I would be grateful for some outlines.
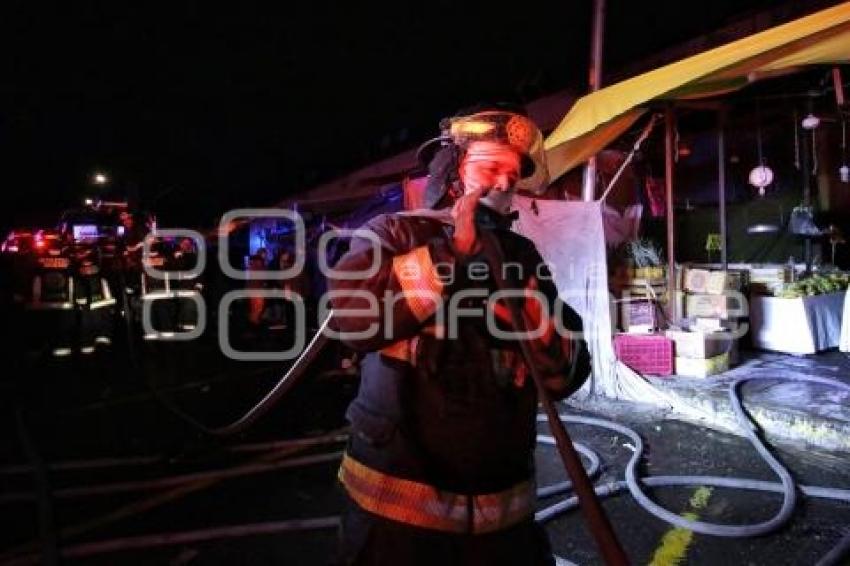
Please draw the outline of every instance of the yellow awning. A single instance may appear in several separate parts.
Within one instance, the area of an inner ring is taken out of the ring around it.
[[[632,125],[644,111],[641,106],[653,100],[670,100],[713,96],[740,88],[754,81],[786,72],[805,65],[847,63],[850,59],[850,1],[679,61],[599,90],[578,100],[545,142],[550,176],[554,179],[583,162],[607,145]]]

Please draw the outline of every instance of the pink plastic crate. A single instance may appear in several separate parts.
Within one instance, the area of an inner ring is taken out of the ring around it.
[[[617,334],[614,339],[615,352],[618,359],[631,368],[642,373],[663,376],[672,375],[674,366],[673,341],[665,336],[657,334],[640,335],[630,334]]]

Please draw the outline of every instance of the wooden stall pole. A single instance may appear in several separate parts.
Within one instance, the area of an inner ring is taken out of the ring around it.
[[[673,320],[676,312],[675,303],[675,284],[676,280],[675,267],[675,223],[673,202],[674,146],[675,124],[675,116],[672,104],[668,103],[665,110],[665,184],[666,218],[667,273],[668,299],[667,307],[669,319]]]
[[[809,141],[810,135],[806,131],[802,138],[802,154],[801,158],[802,180],[802,199],[804,207],[812,207],[812,202],[811,193],[812,161],[810,152],[812,152],[813,148]],[[803,241],[803,257],[806,268],[805,274],[809,276],[812,272],[813,253],[812,238],[803,236]],[[807,100],[807,115],[813,114],[814,108],[814,103],[813,96],[809,96]],[[810,136],[814,139],[814,133]]]

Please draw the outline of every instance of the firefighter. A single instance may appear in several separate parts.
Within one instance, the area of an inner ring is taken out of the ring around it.
[[[444,120],[442,135],[421,152],[431,151],[426,203],[432,209],[377,217],[365,225],[380,241],[380,254],[371,238],[352,238],[351,248],[335,267],[336,272],[359,276],[330,278],[331,304],[338,314],[331,322],[348,346],[363,353],[360,390],[346,412],[353,431],[338,475],[347,495],[340,531],[340,556],[342,564],[484,564],[489,565],[554,564],[545,532],[533,522],[535,497],[533,455],[536,435],[537,393],[518,340],[503,337],[486,321],[488,309],[499,330],[512,329],[505,299],[491,299],[496,284],[483,255],[484,229],[497,240],[507,262],[514,266],[508,274],[511,287],[529,294],[538,290],[546,301],[524,299],[519,306],[530,328],[540,321],[544,332],[529,343],[549,396],[560,400],[578,389],[589,373],[589,357],[584,341],[577,336],[582,321],[569,307],[557,302],[555,288],[533,243],[511,231],[510,197],[518,188],[546,187],[541,132],[521,111],[490,106]],[[556,331],[555,317],[544,316],[558,306],[562,330]]]
[[[166,242],[159,238],[152,237],[147,254],[143,254],[141,261],[142,265],[140,295],[140,310],[143,314],[145,308],[149,309],[150,315],[150,327],[143,329],[143,341],[153,341],[172,335],[176,330],[176,305],[172,295],[173,280],[170,274],[173,268],[172,255]],[[155,275],[154,270],[161,272]]]
[[[123,231],[120,243],[121,268],[125,278],[126,290],[132,294],[138,294],[140,290],[141,280],[143,247],[145,238],[148,233],[147,227],[134,214],[127,211],[122,211],[119,216]]]
[[[274,280],[272,284],[278,290],[292,294],[304,302],[305,308],[305,324],[310,325],[310,287],[305,265],[300,272],[290,277]],[[269,328],[287,329],[289,335],[297,331],[295,308],[291,299],[277,299],[272,301],[268,310],[272,324]],[[288,247],[283,247],[279,251],[272,263],[271,269],[284,271],[292,268],[296,260],[294,251]]]
[[[153,329],[169,331],[173,330],[165,323],[173,317],[169,316],[170,307],[163,301],[156,300],[157,295],[168,291],[168,283],[162,279],[147,275],[144,268],[163,270],[166,258],[162,252],[163,243],[155,239],[152,243],[150,254],[146,257],[144,253],[144,244],[146,238],[153,228],[153,222],[150,216],[133,213],[125,210],[120,212],[119,219],[123,231],[116,247],[116,259],[114,263],[121,292],[121,310],[124,317],[129,340],[133,340],[132,336],[142,324],[144,308],[147,303],[151,311]],[[157,339],[157,332],[145,332],[143,328],[142,338],[147,341]]]
[[[99,240],[100,268],[102,276],[106,279],[109,287],[110,295],[115,298],[121,298],[123,293],[122,280],[123,256],[123,238],[118,234],[117,225],[113,230],[109,230],[102,234]],[[113,309],[118,316],[120,308]]]
[[[198,256],[194,241],[190,238],[180,238],[171,255],[170,269],[179,272],[187,272],[196,267]],[[192,331],[197,327],[198,315],[196,302],[186,297],[174,297],[175,319],[174,326],[181,332]],[[200,293],[204,287],[198,278],[187,278],[179,275],[172,286],[173,290],[187,293],[194,292]]]
[[[32,339],[45,339],[47,348],[53,357],[62,358],[72,355],[77,326],[74,296],[74,283],[69,248],[58,234],[48,233],[43,236],[45,244],[43,253],[37,256],[37,263],[32,272],[31,286],[25,306],[30,315],[27,319]]]
[[[72,246],[72,261],[71,266],[74,285],[74,298],[75,308],[79,311],[77,335],[80,354],[90,354],[94,352],[95,344],[112,345],[112,329],[113,309],[116,302],[112,296],[107,282],[101,271],[101,260],[98,247],[89,245]]]
[[[255,337],[259,335],[263,321],[263,317],[266,307],[266,301],[265,297],[255,294],[249,295],[248,305],[247,320],[248,326],[247,335],[251,337]],[[248,265],[249,277],[246,282],[246,289],[253,290],[266,289],[268,286],[267,282],[255,274],[268,268],[264,258],[261,254],[254,254],[249,257]]]

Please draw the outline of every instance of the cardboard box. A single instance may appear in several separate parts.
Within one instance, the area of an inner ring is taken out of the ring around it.
[[[744,276],[741,272],[737,271],[709,270],[688,268],[685,272],[684,281],[684,289],[690,293],[712,294],[717,295],[722,294],[726,291],[740,291],[743,287]]]
[[[661,298],[666,294],[666,281],[662,279],[628,279],[622,286],[621,290],[624,298],[630,296]]]
[[[707,292],[707,288],[710,275],[710,270],[702,269],[686,268],[684,275],[684,290],[694,293],[703,293]]]
[[[665,335],[674,342],[675,353],[676,357],[702,359],[715,357],[729,352],[732,344],[732,339],[731,335],[725,332],[716,332],[708,333],[668,330]]]
[[[740,291],[743,287],[743,282],[744,278],[742,272],[726,271],[712,271],[709,276],[706,288],[706,292],[710,294],[718,295],[722,294],[726,291]]]
[[[782,265],[776,265],[774,266],[769,266],[751,267],[749,270],[749,277],[750,283],[763,283],[770,284],[792,282],[794,273],[792,266]]]
[[[664,281],[665,279],[665,270],[664,266],[652,266],[648,267],[637,267],[630,271],[633,277],[639,279],[652,279]]]
[[[620,325],[622,329],[627,331],[632,327],[637,327],[653,329],[657,327],[657,306],[655,301],[647,299],[627,299],[620,302]]]
[[[749,273],[749,287],[751,292],[757,294],[772,294],[774,290],[789,282],[793,281],[794,277],[794,271],[792,267],[788,266],[776,265],[778,266],[758,267],[751,267]]]
[[[717,374],[729,370],[729,354],[725,353],[720,355],[705,359],[678,357],[675,358],[675,374],[680,376],[689,377],[705,377]]]
[[[689,320],[690,323],[688,329],[692,331],[701,332],[705,333],[722,331],[731,332],[738,332],[741,328],[741,324],[738,319],[731,319],[711,318],[697,317]]]
[[[717,318],[710,318],[696,317],[690,326],[690,330],[697,332],[701,332],[705,333],[722,331],[727,329],[724,324],[725,320]]]
[[[736,318],[746,316],[746,306],[743,302],[743,296],[739,293],[732,294],[714,295],[708,294],[688,294],[685,299],[685,315],[690,318],[716,318],[725,319]]]

